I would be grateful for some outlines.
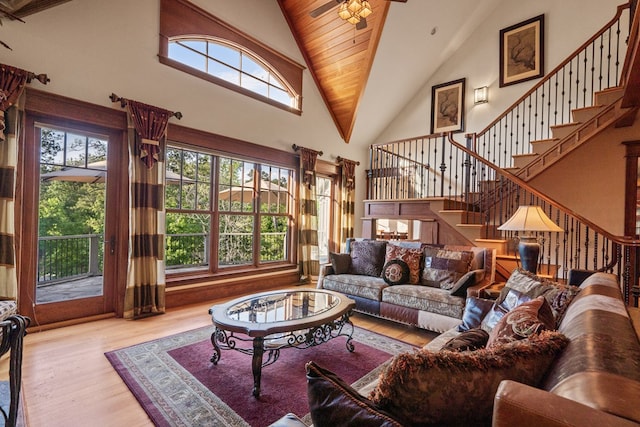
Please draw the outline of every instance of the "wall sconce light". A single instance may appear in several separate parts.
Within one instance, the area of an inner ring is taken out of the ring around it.
[[[488,103],[488,89],[487,85],[482,87],[474,89],[474,104]]]

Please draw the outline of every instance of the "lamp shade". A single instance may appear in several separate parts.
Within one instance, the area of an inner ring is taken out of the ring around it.
[[[539,206],[519,206],[517,210],[513,216],[498,228],[498,230],[505,231],[557,232],[565,231],[552,221]]]

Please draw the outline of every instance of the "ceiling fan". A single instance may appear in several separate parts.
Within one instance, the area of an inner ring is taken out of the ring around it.
[[[328,2],[311,11],[309,14],[313,19],[327,12],[337,5],[339,5],[339,10],[338,15],[343,19],[355,25],[357,30],[363,29],[367,27],[366,16],[372,13],[370,6],[368,1],[356,0],[329,0]],[[406,3],[408,0],[386,0]]]

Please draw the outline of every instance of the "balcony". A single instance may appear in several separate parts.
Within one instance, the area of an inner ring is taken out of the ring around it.
[[[38,243],[38,261],[36,291],[36,302],[40,304],[102,295],[104,243],[102,235],[94,234],[57,236],[40,237]],[[204,233],[172,234],[166,236],[166,247],[165,256],[167,273],[185,273],[206,269],[209,264],[209,235]],[[254,236],[252,233],[220,233],[218,264],[221,268],[252,263],[252,248]],[[261,247],[271,247],[269,253],[261,253],[261,262],[275,262],[288,258],[285,253],[287,232],[262,233]]]

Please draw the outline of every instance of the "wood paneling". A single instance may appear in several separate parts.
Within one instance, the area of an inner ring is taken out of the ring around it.
[[[327,12],[316,18],[310,17],[309,12],[326,3],[328,0],[312,0],[302,2],[298,0],[278,0],[295,38],[304,56],[308,66],[342,138],[349,143],[359,103],[365,88],[389,6],[389,1],[381,0],[369,0],[374,12],[367,19],[367,28],[357,31],[354,26],[344,21],[337,16],[338,4]]]

